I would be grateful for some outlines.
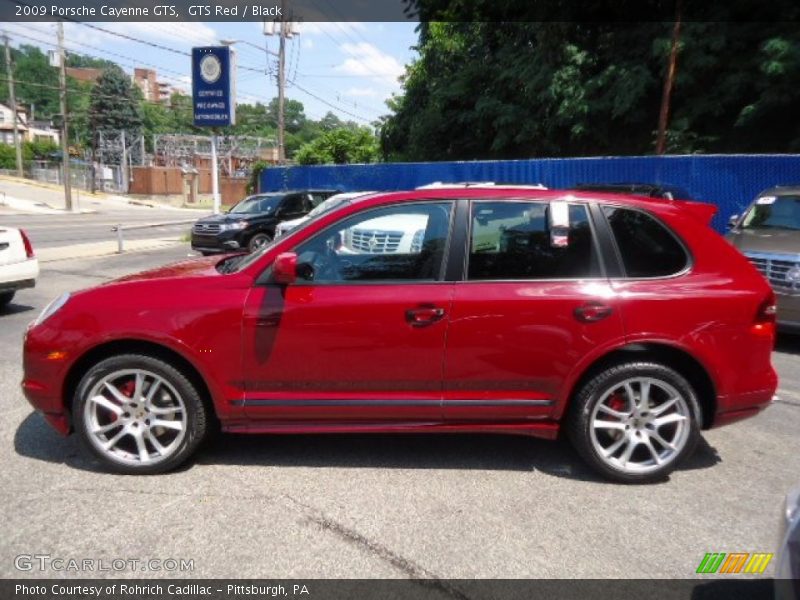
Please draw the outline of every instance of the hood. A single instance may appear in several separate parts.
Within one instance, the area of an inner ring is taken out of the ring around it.
[[[211,215],[198,219],[197,223],[224,223],[234,221],[239,221],[256,215],[247,213],[241,213],[232,215],[224,212],[223,214]]]
[[[728,233],[726,237],[733,245],[743,253],[752,252],[784,254],[800,254],[800,231],[777,229],[738,229]]]
[[[165,279],[169,278],[176,279],[217,274],[216,265],[222,258],[218,256],[212,256],[182,261],[153,269],[129,275],[110,281],[107,285],[132,282],[152,280]]]

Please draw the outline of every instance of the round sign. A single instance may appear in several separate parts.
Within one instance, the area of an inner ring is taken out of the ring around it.
[[[217,56],[212,54],[210,54],[203,57],[200,62],[200,75],[205,82],[210,84],[216,82],[219,78],[222,72],[222,66],[221,62]]]

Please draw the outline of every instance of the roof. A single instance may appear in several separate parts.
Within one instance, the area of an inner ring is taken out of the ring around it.
[[[780,185],[770,188],[759,193],[759,196],[768,195],[766,194],[777,195],[793,195],[800,194],[800,184],[793,184],[791,185]]]
[[[610,193],[626,193],[649,196],[659,195],[667,199],[675,199],[692,200],[691,195],[685,190],[679,186],[666,183],[617,182],[613,183],[580,183],[573,187],[577,190],[609,192]]]
[[[543,185],[538,183],[534,184],[507,184],[490,181],[480,182],[444,182],[439,181],[414,188],[418,190],[446,188],[459,188],[457,189],[470,188],[499,187],[521,189],[548,189]]]

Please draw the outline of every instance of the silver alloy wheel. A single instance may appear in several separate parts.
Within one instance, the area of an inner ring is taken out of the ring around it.
[[[271,240],[265,235],[256,235],[251,241],[250,245],[253,251],[257,250],[267,244]]]
[[[183,400],[174,387],[161,376],[143,369],[126,369],[116,371],[103,377],[93,386],[85,400],[83,414],[85,424],[90,442],[111,460],[127,465],[141,466],[157,464],[172,456],[182,443],[187,429],[187,411]]]
[[[590,416],[590,438],[595,451],[601,459],[612,468],[626,473],[641,474],[659,470],[674,460],[687,444],[691,429],[691,413],[688,402],[676,388],[663,380],[649,377],[636,377],[627,379],[608,388],[595,405]]]

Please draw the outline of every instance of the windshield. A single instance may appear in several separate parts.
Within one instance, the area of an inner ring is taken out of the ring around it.
[[[800,195],[787,195],[785,196],[765,196],[758,198],[746,214],[740,226],[744,229],[777,229],[800,230]]]
[[[251,213],[269,213],[275,210],[283,196],[281,195],[271,195],[269,196],[254,196],[246,198],[234,206],[229,212],[233,214]]]
[[[329,211],[338,206],[351,203],[349,198],[340,198],[335,196],[323,202],[307,214],[310,219]]]

